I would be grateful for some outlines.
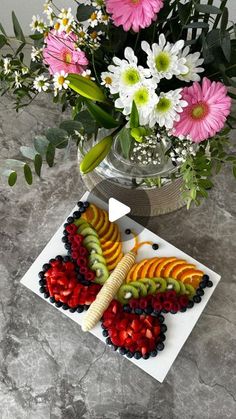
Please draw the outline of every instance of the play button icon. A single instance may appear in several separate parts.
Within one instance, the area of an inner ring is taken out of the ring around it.
[[[109,220],[110,222],[114,222],[126,215],[130,213],[131,211],[130,207],[113,198],[109,198]]]

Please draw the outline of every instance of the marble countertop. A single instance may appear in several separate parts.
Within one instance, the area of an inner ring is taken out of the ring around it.
[[[235,266],[236,244],[236,183],[227,167],[215,180],[215,188],[210,194],[210,198],[199,207],[188,211],[184,208],[174,213],[150,219],[148,227],[162,237],[222,275],[222,279],[208,305],[169,373],[164,383],[160,384],[124,358],[112,352],[90,334],[84,334],[78,326],[21,285],[19,281],[85,190],[76,168],[76,151],[72,147],[69,158],[54,168],[44,170],[42,180],[36,180],[32,187],[27,187],[22,179],[12,190],[1,182],[0,215],[1,246],[0,273],[0,419],[190,419],[218,419],[235,418],[236,406],[236,273]],[[29,144],[34,134],[42,132],[44,128],[58,124],[59,111],[51,104],[47,105],[40,99],[17,115],[12,108],[12,103],[5,96],[0,103],[0,120],[1,158],[17,156],[17,150],[21,144]]]

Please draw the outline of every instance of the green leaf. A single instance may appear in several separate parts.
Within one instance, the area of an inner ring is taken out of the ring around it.
[[[129,155],[132,142],[132,138],[130,134],[130,129],[125,127],[119,132],[118,139],[119,139],[122,151],[123,154],[125,158],[129,158]]]
[[[79,121],[73,120],[65,120],[60,124],[59,128],[65,131],[70,135],[72,135],[76,132],[74,131],[80,131],[82,127],[81,123]]]
[[[35,149],[31,147],[25,146],[21,146],[20,149],[21,154],[25,157],[31,160],[34,160],[36,153],[37,153]]]
[[[77,13],[76,15],[79,22],[83,22],[88,20],[93,12],[95,11],[95,9],[94,7],[82,4],[80,4],[77,9]]]
[[[24,166],[24,162],[21,161],[16,159],[7,159],[5,162],[5,164],[9,167],[16,168],[20,168]]]
[[[119,126],[119,122],[114,119],[111,115],[104,110],[102,108],[91,101],[87,100],[86,103],[86,105],[89,111],[94,118],[99,124],[101,126],[107,129],[109,129],[114,128]]]
[[[13,27],[16,38],[17,39],[22,42],[25,43],[26,43],[26,41],[22,30],[18,20],[13,10],[12,13],[12,17]]]
[[[36,174],[40,177],[41,175],[42,162],[42,158],[40,154],[36,154],[34,160],[34,166]]]
[[[5,30],[4,29],[4,28],[0,22],[0,32],[1,30],[2,34],[6,35],[4,36],[7,37],[7,34]]]
[[[68,143],[68,135],[66,131],[59,128],[49,128],[46,133],[46,137],[51,144],[55,147],[59,149],[61,149],[67,147]]]
[[[132,106],[132,108],[130,118],[130,128],[135,128],[139,127],[139,115],[137,107],[135,101],[133,101]]]
[[[230,62],[231,56],[231,41],[229,32],[226,31],[226,32],[220,34],[221,46],[223,53],[228,62]]]
[[[5,169],[2,173],[4,176],[8,177],[8,182],[9,186],[13,187],[17,180],[17,175],[16,171],[10,169]]]
[[[200,4],[195,4],[195,9],[199,12],[205,14],[221,14],[222,12],[218,7],[210,5]]]
[[[96,130],[96,122],[89,112],[86,110],[79,112],[75,119],[80,122],[84,130],[88,135],[93,135]]]
[[[92,171],[102,162],[109,152],[111,148],[113,140],[113,136],[109,135],[103,139],[88,151],[88,152],[84,157],[80,165],[80,169],[83,174],[86,174]]]
[[[147,129],[144,127],[138,127],[136,128],[132,128],[130,132],[131,136],[135,139],[135,141],[139,142],[143,142],[143,138],[146,134],[147,136]]]
[[[1,34],[0,35],[0,49],[5,45],[7,44],[7,40],[5,36]]]
[[[32,172],[30,166],[28,164],[24,164],[24,174],[26,181],[29,185],[31,185],[33,181]]]
[[[29,36],[32,40],[36,40],[36,41],[40,40],[44,38],[44,34],[42,33],[37,33],[33,34]]]
[[[200,179],[198,183],[202,188],[206,189],[210,189],[214,186],[212,182],[208,179]]]
[[[221,31],[224,32],[226,31],[228,24],[229,16],[229,12],[227,7],[225,7],[222,14],[221,21]]]
[[[188,29],[189,28],[204,29],[208,29],[209,27],[208,23],[204,22],[194,22],[190,23],[186,25],[184,25],[184,28]]]
[[[232,167],[234,177],[236,178],[236,165],[234,167],[233,165],[233,169]]]
[[[69,87],[73,90],[80,94],[82,96],[95,101],[102,102],[106,102],[106,98],[103,92],[97,84],[90,80],[80,75],[76,74],[69,74],[67,78],[70,82]]]
[[[46,155],[47,148],[49,143],[48,139],[44,136],[36,136],[34,139],[34,147],[37,152],[43,157]]]
[[[52,167],[54,163],[55,152],[55,148],[53,144],[49,143],[47,149],[46,156],[46,160],[49,167]]]
[[[178,3],[178,12],[180,19],[181,22],[184,26],[187,23],[191,14],[192,8],[192,2],[188,2],[187,4]]]

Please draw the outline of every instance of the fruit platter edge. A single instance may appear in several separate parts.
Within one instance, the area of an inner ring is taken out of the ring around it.
[[[216,273],[172,245],[144,227],[139,236],[142,241],[150,240],[159,245],[159,250],[154,250],[149,246],[145,246],[140,250],[137,260],[159,256],[175,256],[181,258],[186,258],[190,263],[194,263],[209,276],[213,283],[212,287],[207,289],[201,304],[195,304],[193,308],[185,313],[178,312],[174,315],[168,313],[165,316],[165,322],[168,329],[166,335],[168,337],[164,351],[159,353],[156,358],[150,358],[146,360],[132,358],[126,360],[133,363],[160,382],[163,382],[175,359],[194,327],[220,280],[220,276]],[[64,221],[57,231],[21,280],[21,283],[39,296],[44,299],[43,295],[39,292],[38,279],[38,274],[42,267],[42,265],[57,254],[65,255],[66,253],[62,240]],[[140,231],[140,226],[130,218],[126,216],[117,221],[122,235],[125,239],[123,242],[124,253],[128,251],[132,248],[132,238],[128,241],[124,230],[129,229]],[[81,202],[88,200],[103,209],[107,211],[109,205],[87,191],[81,198]],[[55,308],[76,322],[81,326],[85,313],[70,313],[54,306]],[[99,324],[91,330],[91,333],[105,343],[105,338],[102,334],[102,330]],[[70,212],[73,214],[75,208]],[[50,300],[45,300],[50,304]],[[120,356],[119,354],[114,356]]]

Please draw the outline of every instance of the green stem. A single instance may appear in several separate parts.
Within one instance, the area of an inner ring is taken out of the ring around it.
[[[209,77],[213,77],[217,75],[220,75],[221,73],[222,72],[217,72],[215,73],[214,73],[208,76]],[[226,71],[231,70],[231,69],[236,67],[236,64],[235,64],[231,66],[226,69]]]

